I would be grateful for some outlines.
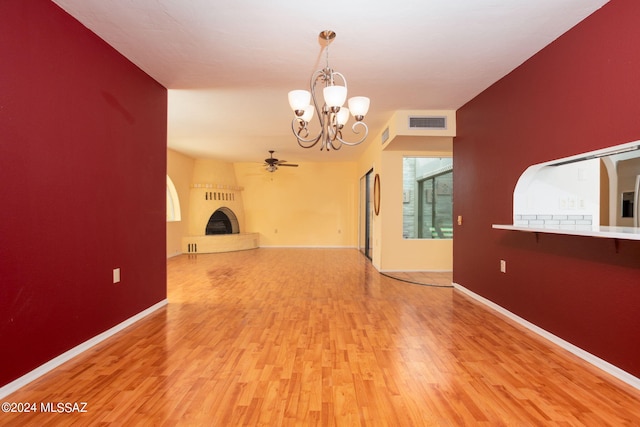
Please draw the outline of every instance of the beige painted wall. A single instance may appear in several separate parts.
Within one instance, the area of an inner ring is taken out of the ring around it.
[[[451,271],[453,263],[453,239],[404,239],[402,235],[403,208],[402,191],[402,160],[404,156],[449,156],[452,152],[442,151],[386,151],[382,151],[381,195],[381,202],[380,215],[384,223],[381,232],[380,244],[381,248],[380,271]]]
[[[190,187],[195,160],[182,154],[169,149],[167,152],[167,173],[174,185],[178,194],[181,210],[181,221],[173,222],[167,222],[166,226],[167,238],[166,249],[167,257],[178,255],[182,253],[182,237],[188,234],[189,200]]]
[[[402,173],[402,156],[451,156],[453,152],[453,141],[456,125],[454,110],[418,111],[396,111],[385,126],[389,129],[389,140],[382,144],[380,136],[370,136],[366,150],[358,161],[358,179],[373,168],[375,174],[380,174],[381,191],[379,216],[373,215],[372,263],[379,271],[451,271],[453,267],[453,240],[402,239],[402,196],[403,192]],[[447,116],[448,129],[444,131],[422,130],[412,130],[407,128],[409,115],[417,116],[426,115]]]
[[[208,183],[243,189],[232,190],[235,194],[235,201],[221,204],[232,209],[238,217],[241,232],[260,233],[260,247],[358,247],[360,208],[359,179],[371,169],[381,177],[381,207],[379,216],[373,215],[372,262],[379,271],[448,271],[452,269],[452,240],[402,239],[402,159],[403,155],[428,156],[444,156],[452,154],[452,137],[396,135],[392,141],[382,146],[379,139],[372,136],[358,162],[319,162],[301,163],[298,168],[282,167],[274,173],[268,173],[257,163],[228,163],[216,160],[192,159],[168,149],[168,173],[175,185],[180,197],[183,222],[167,224],[167,257],[180,253],[181,237],[189,235],[203,235],[207,219],[213,212],[213,206],[207,206],[204,211],[193,207],[203,199],[203,190],[190,190],[193,183]]]
[[[315,162],[311,163],[300,163],[298,168],[280,167],[275,173],[270,173],[254,163],[234,163],[238,186],[244,187],[243,194],[246,231],[260,233],[260,247],[286,246],[317,247],[355,247],[357,243],[357,222],[358,188],[357,164],[353,162]]]

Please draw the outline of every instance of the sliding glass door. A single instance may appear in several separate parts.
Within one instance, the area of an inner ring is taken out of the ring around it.
[[[372,217],[373,207],[372,203],[373,197],[373,168],[360,179],[360,189],[359,242],[359,249],[367,258],[372,259],[372,228],[373,224]]]

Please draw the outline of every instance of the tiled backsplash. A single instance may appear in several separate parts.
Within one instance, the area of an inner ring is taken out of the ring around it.
[[[537,226],[548,227],[556,227],[561,228],[564,226],[572,227],[577,226],[588,226],[592,225],[593,219],[593,215],[570,215],[562,214],[558,215],[546,214],[527,214],[525,215],[515,215],[515,225],[520,226],[526,226],[533,227]]]

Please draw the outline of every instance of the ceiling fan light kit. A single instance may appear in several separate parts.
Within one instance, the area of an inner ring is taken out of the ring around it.
[[[310,91],[304,90],[293,90],[288,93],[288,99],[295,116],[292,122],[292,130],[300,146],[304,148],[312,148],[320,142],[320,150],[339,150],[344,145],[354,146],[364,142],[368,135],[368,127],[363,120],[368,111],[370,103],[369,98],[362,96],[351,97],[348,101],[348,108],[343,106],[347,98],[347,83],[344,76],[329,67],[328,56],[328,46],[335,39],[336,33],[327,29],[319,34],[320,43],[325,46],[326,58],[326,67],[316,71],[312,74],[310,81]],[[355,121],[351,128],[354,133],[359,135],[363,131],[361,138],[355,141],[346,141],[342,135],[342,130],[352,113]],[[316,110],[320,128],[316,136],[309,137],[309,124]],[[315,88],[318,83],[324,86],[322,92],[322,103],[321,105]]]

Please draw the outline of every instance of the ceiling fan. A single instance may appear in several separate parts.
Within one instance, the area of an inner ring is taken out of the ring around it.
[[[279,160],[273,157],[274,150],[269,150],[270,156],[269,158],[265,159],[265,163],[266,169],[269,172],[275,172],[278,168],[280,166],[294,167],[298,167],[298,164],[294,164],[286,163],[286,160]]]

